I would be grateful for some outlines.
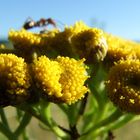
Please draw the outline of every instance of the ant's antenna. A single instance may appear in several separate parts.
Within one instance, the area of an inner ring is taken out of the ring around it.
[[[28,17],[25,21],[25,23],[29,21],[33,21],[34,20],[30,17]]]
[[[67,24],[65,24],[61,21],[57,19],[53,19],[55,20],[57,25],[60,29],[61,30],[63,30],[66,25]],[[59,24],[58,25],[58,23],[59,23]]]

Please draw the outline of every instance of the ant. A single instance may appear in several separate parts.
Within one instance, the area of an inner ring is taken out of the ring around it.
[[[56,29],[56,24],[54,20],[51,18],[46,18],[48,19],[42,18],[38,21],[34,21],[33,19],[29,18],[25,21],[25,22],[23,26],[22,27],[27,30],[31,29],[35,27],[41,27],[45,26],[50,25],[54,26]]]

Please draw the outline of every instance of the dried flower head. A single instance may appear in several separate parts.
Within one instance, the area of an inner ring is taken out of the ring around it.
[[[44,95],[49,99],[55,102],[64,102],[70,104],[75,102],[79,99],[83,98],[85,93],[89,90],[84,85],[85,80],[88,78],[86,71],[86,68],[83,63],[84,60],[76,61],[75,59],[71,59],[68,57],[59,57],[55,60],[50,60],[45,56],[41,56],[34,62],[33,67],[33,71],[36,84],[38,88],[42,90]]]
[[[129,112],[136,113],[140,113],[140,60],[121,60],[119,63],[112,67],[109,73],[109,77],[107,83],[108,95],[110,99],[112,102],[123,110]]]
[[[5,100],[9,102],[9,104],[16,104],[22,102],[28,98],[29,96],[28,90],[30,86],[30,77],[28,71],[27,65],[24,61],[24,59],[16,56],[12,54],[0,54],[0,89],[0,94],[1,98],[0,101],[0,105],[2,105],[4,101]],[[5,98],[2,98],[3,97]]]

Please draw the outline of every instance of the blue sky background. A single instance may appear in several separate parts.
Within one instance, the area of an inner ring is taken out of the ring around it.
[[[7,37],[9,29],[12,28],[16,29],[20,29],[22,26],[27,17],[31,16],[34,20],[38,20],[42,17],[46,18],[51,17],[57,20],[55,21],[59,23],[57,24],[63,26],[59,21],[60,21],[65,24],[70,25],[75,23],[75,21],[79,20],[83,20],[86,24],[90,25],[90,26],[94,24],[96,27],[97,23],[92,21],[93,19],[97,19],[98,24],[99,23],[105,23],[105,30],[110,33],[120,36],[124,38],[131,39],[140,40],[140,0],[0,0],[0,37]]]

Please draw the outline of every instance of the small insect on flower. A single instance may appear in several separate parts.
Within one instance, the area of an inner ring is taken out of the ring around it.
[[[48,19],[42,18],[40,20],[36,21],[32,20],[34,19],[28,18],[27,19],[23,25],[22,27],[27,30],[37,27],[47,27],[48,25],[52,25],[55,29],[56,27],[56,22],[51,18],[46,18]]]

